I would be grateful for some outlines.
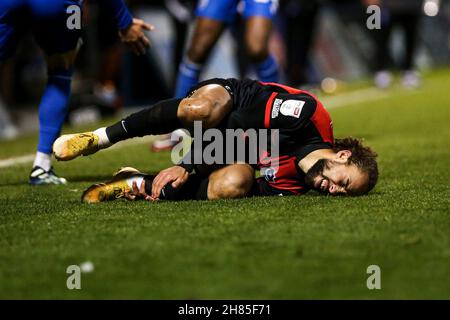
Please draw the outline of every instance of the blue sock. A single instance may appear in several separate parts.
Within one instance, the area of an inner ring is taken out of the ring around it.
[[[274,58],[270,55],[269,55],[267,59],[260,63],[256,65],[256,72],[259,79],[264,82],[275,82],[279,81],[279,73],[278,66]]]
[[[201,65],[188,61],[185,57],[179,67],[176,86],[175,98],[184,98],[188,92],[192,87],[198,83],[200,74],[202,67]]]
[[[67,113],[67,107],[71,89],[71,81],[72,71],[57,71],[49,74],[46,88],[40,102],[39,111],[39,119],[40,123],[39,136],[38,151],[43,153],[50,154],[52,153],[52,145],[59,135]]]

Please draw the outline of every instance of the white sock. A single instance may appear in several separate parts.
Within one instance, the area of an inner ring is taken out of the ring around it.
[[[131,177],[126,180],[129,187],[132,188],[133,188],[133,182],[136,182],[137,187],[140,188],[141,184],[144,179],[144,176],[142,175],[139,175]]]
[[[111,146],[112,144],[109,140],[109,139],[106,133],[106,127],[103,127],[98,129],[93,132],[95,134],[99,137],[99,143],[98,143],[100,148],[107,148]]]
[[[48,154],[44,153],[38,151],[36,154],[35,161],[34,159],[33,167],[39,166],[40,167],[46,171],[49,171],[51,167],[52,158],[52,154]]]

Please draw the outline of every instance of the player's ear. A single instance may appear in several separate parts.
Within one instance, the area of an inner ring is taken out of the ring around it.
[[[341,150],[336,153],[336,161],[342,163],[347,163],[347,162],[349,158],[352,154],[353,153],[349,150]]]

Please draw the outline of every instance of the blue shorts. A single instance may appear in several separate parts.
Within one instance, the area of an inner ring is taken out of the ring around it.
[[[272,19],[275,14],[278,7],[278,0],[200,0],[197,7],[196,13],[197,17],[203,17],[227,23],[232,23],[237,13],[241,14],[246,18],[256,16],[260,16]]]
[[[31,30],[35,37],[37,43],[44,51],[48,55],[67,52],[76,49],[81,38],[81,29],[68,29],[67,22],[71,14],[67,13],[67,8],[72,5],[77,5],[80,9],[80,13],[82,8],[82,0],[0,0],[0,60],[4,60],[13,54],[22,33]]]

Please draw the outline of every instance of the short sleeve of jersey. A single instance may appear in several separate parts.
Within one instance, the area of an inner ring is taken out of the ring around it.
[[[278,93],[273,96],[273,101],[270,112],[270,128],[279,129],[288,132],[293,132],[301,130],[308,122],[314,113],[316,109],[317,104],[314,98],[305,94],[299,94],[295,95],[287,93]]]

